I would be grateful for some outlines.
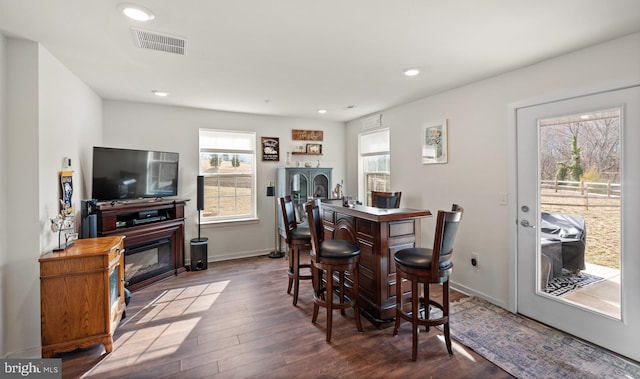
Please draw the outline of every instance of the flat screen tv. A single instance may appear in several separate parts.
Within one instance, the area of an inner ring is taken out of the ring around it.
[[[178,183],[178,172],[179,154],[172,152],[152,151],[102,147],[93,147],[92,198],[101,201],[126,200],[145,198],[157,198],[177,195]]]

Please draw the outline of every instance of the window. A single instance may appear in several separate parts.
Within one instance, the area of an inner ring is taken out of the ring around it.
[[[254,132],[227,131],[223,130],[200,129],[199,136],[199,173],[204,176],[204,209],[202,215],[202,221],[225,221],[250,219],[256,217],[256,197],[255,193],[256,161],[256,136]]]
[[[360,134],[359,143],[360,160],[359,165],[360,191],[360,198],[365,198],[365,205],[371,205],[371,191],[390,191],[390,136],[389,129]]]

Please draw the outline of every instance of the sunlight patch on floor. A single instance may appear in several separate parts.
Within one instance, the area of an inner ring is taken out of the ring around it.
[[[593,264],[587,263],[584,272],[604,278],[605,280],[577,289],[563,296],[564,300],[585,308],[617,319],[621,319],[620,270],[605,267]]]
[[[201,285],[172,289],[167,291],[144,308],[149,311],[136,323],[141,324],[182,316],[206,311],[212,306],[218,297],[228,285],[229,281],[218,282]]]
[[[195,317],[195,318],[157,325],[132,332],[127,332],[120,337],[114,345],[114,350],[82,377],[84,377],[108,373],[113,370],[123,369],[121,367],[131,367],[133,375],[135,372],[135,366],[147,361],[161,358],[175,354],[185,341],[192,331],[200,321],[202,317]]]
[[[140,319],[134,322],[142,327],[134,331],[124,333],[114,340],[114,350],[83,376],[89,376],[105,374],[112,370],[122,369],[122,367],[131,367],[133,374],[136,366],[144,362],[173,355],[183,346],[190,343],[197,344],[197,338],[187,339],[203,317],[193,317],[198,313],[205,312],[209,310],[230,282],[230,280],[172,289],[163,292],[138,312],[126,320],[127,322],[141,315]]]
[[[465,346],[458,343],[454,340],[452,338],[452,349],[454,352],[454,354],[458,354],[469,360],[476,363],[476,359],[470,354],[465,350]],[[444,335],[438,335],[437,337],[443,344],[444,345],[446,341],[445,340]]]

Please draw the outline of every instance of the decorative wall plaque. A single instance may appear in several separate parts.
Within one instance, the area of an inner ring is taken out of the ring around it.
[[[261,137],[262,157],[262,161],[279,161],[279,137]]]
[[[292,129],[292,140],[297,141],[323,141],[323,131],[319,130],[302,130]]]

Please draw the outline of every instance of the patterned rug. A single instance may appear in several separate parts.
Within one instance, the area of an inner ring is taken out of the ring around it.
[[[481,299],[470,297],[451,304],[451,336],[517,378],[640,378],[640,363],[622,358],[596,346],[521,316],[514,314]]]
[[[565,271],[561,276],[555,277],[549,280],[548,284],[544,292],[556,296],[560,296],[579,288],[604,280],[604,278],[589,274],[585,272],[582,272],[577,275]]]

